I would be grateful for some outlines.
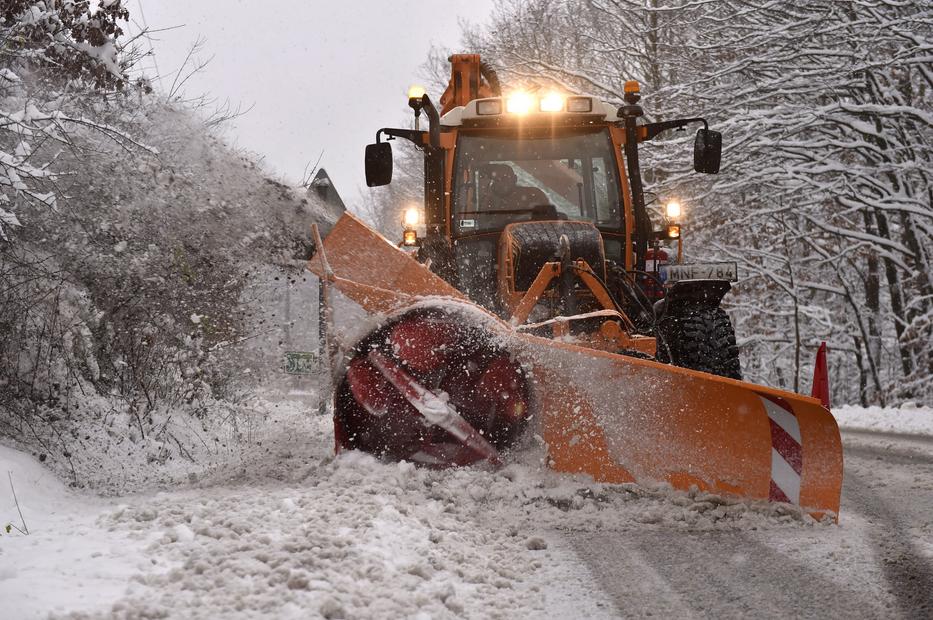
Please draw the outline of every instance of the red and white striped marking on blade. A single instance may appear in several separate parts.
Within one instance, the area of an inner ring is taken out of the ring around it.
[[[418,412],[429,422],[444,429],[463,444],[498,467],[502,465],[498,451],[475,430],[472,425],[459,415],[451,405],[420,384],[398,365],[377,350],[371,350],[367,356],[369,360]]]
[[[781,399],[760,395],[770,422],[772,446],[771,477],[769,500],[791,503],[800,505],[801,476],[803,469],[802,441],[799,423],[790,406]]]

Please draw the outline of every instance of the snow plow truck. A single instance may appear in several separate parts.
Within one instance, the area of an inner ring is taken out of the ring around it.
[[[626,82],[623,105],[609,105],[594,97],[556,92],[503,92],[496,73],[474,53],[451,56],[451,80],[437,107],[421,87],[408,92],[415,128],[381,128],[364,154],[368,186],[390,184],[393,170],[392,140],[410,140],[424,155],[424,203],[403,213],[400,243],[390,241],[347,213],[321,242],[308,268],[320,277],[324,354],[331,365],[336,450],[354,449],[432,467],[506,462],[511,451],[536,436],[544,442],[548,467],[608,483],[667,484],[674,488],[793,504],[818,517],[838,515],[843,470],[840,434],[832,414],[815,398],[743,382],[733,328],[720,303],[736,276],[734,264],[684,265],[680,206],[670,203],[658,224],[649,218],[639,161],[639,145],[665,132],[697,124],[693,163],[698,174],[719,172],[722,138],[701,117],[645,123],[637,82]],[[375,328],[359,341],[338,345],[332,328],[336,303],[355,303],[375,318]]]

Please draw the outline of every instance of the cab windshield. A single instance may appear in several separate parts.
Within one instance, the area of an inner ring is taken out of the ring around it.
[[[454,234],[462,235],[502,228],[510,222],[532,219],[565,219],[590,221],[598,226],[616,229],[621,227],[621,206],[618,176],[611,141],[605,127],[558,136],[549,130],[538,135],[523,133],[520,139],[513,133],[459,134],[454,181]]]

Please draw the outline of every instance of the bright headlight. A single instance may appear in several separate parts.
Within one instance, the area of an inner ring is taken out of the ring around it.
[[[420,85],[412,85],[408,91],[408,99],[421,99],[425,95],[426,91],[424,87]]]
[[[534,102],[532,97],[527,93],[519,91],[510,95],[507,99],[506,104],[506,109],[508,113],[522,115],[526,114],[531,111]]]
[[[403,221],[406,228],[413,228],[417,226],[420,220],[420,210],[416,207],[410,207],[404,211]]]
[[[666,214],[669,219],[676,219],[680,217],[682,213],[682,208],[680,203],[676,201],[669,201],[666,206]]]
[[[539,101],[539,107],[542,112],[561,112],[564,108],[564,97],[557,93],[548,93]]]

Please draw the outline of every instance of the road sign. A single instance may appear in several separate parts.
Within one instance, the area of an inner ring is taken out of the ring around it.
[[[283,369],[287,374],[306,375],[313,374],[317,371],[319,366],[317,354],[312,352],[288,351],[285,354]]]

